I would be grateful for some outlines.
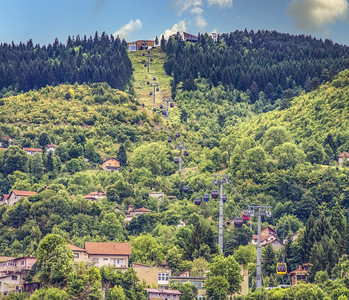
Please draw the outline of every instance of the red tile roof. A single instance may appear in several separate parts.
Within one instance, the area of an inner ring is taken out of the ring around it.
[[[24,151],[37,152],[42,152],[42,149],[38,148],[23,148]]]
[[[145,288],[145,290],[149,293],[168,294],[166,295],[179,295],[183,294],[181,292],[177,290],[163,289],[159,289]]]
[[[89,254],[113,255],[131,255],[131,244],[129,243],[122,243],[102,242],[85,242],[85,248]]]
[[[51,143],[52,144],[47,145],[48,148],[53,148],[58,147],[56,145]]]
[[[136,212],[152,212],[152,211],[143,207],[141,208],[136,209],[132,211],[131,212],[131,213]]]
[[[13,193],[17,195],[18,196],[28,197],[29,196],[36,195],[36,192],[30,191],[12,190],[14,191],[11,191],[10,196]]]
[[[349,158],[349,153],[348,152],[344,152],[340,154],[339,157],[340,158],[345,158],[343,157],[348,158]]]
[[[68,244],[68,247],[73,251],[77,251],[84,252],[88,251],[86,249],[80,248],[74,245],[70,244]]]

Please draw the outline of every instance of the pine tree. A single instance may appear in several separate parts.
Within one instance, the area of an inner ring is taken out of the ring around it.
[[[347,253],[348,249],[348,239],[347,224],[346,220],[338,203],[337,201],[335,205],[332,209],[330,221],[330,224],[333,232],[337,231],[338,232],[336,240],[337,250],[340,256]]]
[[[309,260],[310,252],[314,241],[314,237],[313,233],[315,225],[315,220],[312,214],[311,214],[308,219],[306,223],[306,226],[303,238],[300,242],[300,244],[302,248],[303,256],[302,254],[303,262],[308,262]]]
[[[126,150],[124,145],[122,144],[119,148],[117,155],[117,159],[119,160],[120,164],[120,166],[126,166],[127,164],[127,155]]]

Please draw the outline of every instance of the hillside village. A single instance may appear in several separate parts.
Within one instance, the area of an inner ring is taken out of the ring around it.
[[[231,34],[213,35],[175,34],[168,39],[144,40],[126,43],[105,34],[89,39],[69,38],[71,44],[81,49],[74,54],[68,48],[74,74],[57,72],[55,84],[32,90],[28,76],[26,89],[2,91],[0,137],[0,296],[5,299],[111,299],[341,299],[349,298],[348,271],[349,267],[348,190],[349,132],[347,128],[349,73],[341,64],[349,55],[348,49],[331,44],[325,51],[341,54],[336,62],[330,54],[326,68],[314,57],[308,57],[318,69],[303,61],[308,77],[295,72],[285,75],[293,61],[279,52],[279,65],[274,60],[276,39],[290,47],[315,47],[320,41],[304,37],[265,32],[237,32]],[[262,75],[260,65],[250,65],[249,76],[239,67],[248,85],[234,79],[238,68],[226,68],[230,64],[256,54],[255,62],[267,50],[273,65]],[[115,48],[122,67],[109,65],[103,72],[94,71],[108,57],[101,54],[96,63],[95,53],[110,52],[110,45]],[[79,51],[85,51],[84,60],[90,60],[94,81],[82,80],[87,67]],[[55,51],[64,53],[66,44],[55,44]],[[218,66],[205,73],[202,68],[206,63]],[[272,78],[277,68],[284,76]],[[208,49],[218,55],[210,57]],[[107,76],[112,68],[115,76]],[[55,66],[49,71],[56,72],[59,68]]]

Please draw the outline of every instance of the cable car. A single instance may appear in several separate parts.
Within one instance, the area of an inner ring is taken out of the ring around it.
[[[189,153],[186,149],[184,152],[184,156],[189,156]]]
[[[227,197],[224,193],[222,196],[222,199],[224,203],[227,202]]]
[[[167,113],[167,111],[165,110],[163,110],[162,113],[165,117]]]
[[[170,102],[170,107],[173,108],[174,107],[174,103]]]
[[[174,161],[176,164],[179,164],[179,159],[177,158],[175,158]]]
[[[180,137],[180,133],[178,131],[176,134],[176,138]]]
[[[151,82],[147,81],[147,85],[151,84],[149,83]]]
[[[155,113],[157,109],[155,108],[153,108],[153,110]]]
[[[170,137],[167,139],[168,143],[171,143],[172,142],[172,138]]]
[[[203,201],[208,202],[209,200],[209,194],[204,194],[203,197]]]
[[[150,92],[150,96],[154,95],[152,94],[154,93]]]
[[[188,186],[184,186],[183,189],[184,192],[188,192],[189,191],[189,187]]]
[[[245,210],[243,210],[242,215],[242,219],[245,220],[250,220],[250,215],[249,211]]]
[[[163,104],[160,104],[160,109],[163,109]]]
[[[234,226],[240,228],[242,227],[243,223],[243,218],[239,217],[236,217],[234,220]]]
[[[201,203],[201,199],[200,198],[196,198],[194,201],[195,206],[196,205],[200,205]]]
[[[156,91],[159,92],[159,88],[157,86]]]
[[[144,67],[147,67],[147,64],[144,64]]]
[[[217,197],[218,199],[219,193],[217,190],[215,190],[211,192],[211,194],[212,198],[216,199]]]
[[[284,263],[277,263],[277,265],[276,269],[277,275],[286,275],[287,273],[287,267],[286,263],[282,262]]]
[[[153,77],[154,82],[156,79],[156,77]]]
[[[231,225],[231,221],[227,221],[226,224],[227,226]]]

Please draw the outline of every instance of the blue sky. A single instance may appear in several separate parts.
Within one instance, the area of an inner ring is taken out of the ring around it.
[[[311,35],[323,39],[328,38],[338,43],[349,45],[349,9],[348,0],[83,0],[0,0],[0,43],[25,42],[31,38],[34,43],[46,44],[52,43],[56,37],[62,42],[66,42],[68,35],[75,36],[94,35],[95,31],[118,35],[128,41],[140,39],[152,39],[163,34],[167,35],[180,31],[184,31],[194,34],[208,32],[225,33],[245,29],[258,31],[258,29],[273,30],[286,33]]]

